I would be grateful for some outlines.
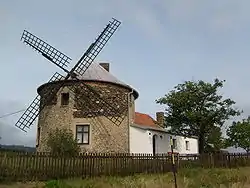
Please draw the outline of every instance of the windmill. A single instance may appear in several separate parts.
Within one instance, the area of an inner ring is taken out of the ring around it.
[[[113,18],[106,26],[101,33],[96,39],[89,47],[79,60],[71,70],[67,70],[67,67],[71,60],[70,58],[47,43],[41,39],[32,34],[25,29],[23,33],[21,39],[24,43],[31,47],[51,62],[67,73],[66,76],[63,76],[57,72],[49,79],[48,83],[59,81],[72,79],[77,80],[83,75],[93,62],[96,57],[101,51],[111,37],[117,29],[120,26],[121,22]],[[81,84],[72,86],[69,88],[75,93],[78,91],[82,91],[83,95],[78,95],[77,98],[81,97],[87,99],[88,99],[88,105],[95,108],[100,109],[98,113],[104,116],[108,119],[114,124],[119,126],[124,119],[127,108],[127,103],[123,101],[123,96],[115,96],[120,102],[119,104],[114,101],[108,101],[103,98],[99,92],[89,85],[81,82]],[[25,132],[29,129],[41,111],[47,104],[52,102],[55,98],[58,91],[62,88],[66,86],[66,82],[62,82],[54,87],[51,87],[49,91],[47,92],[47,96],[45,100],[41,101],[40,97],[38,94],[16,123],[15,126]],[[97,115],[93,111],[92,116]]]

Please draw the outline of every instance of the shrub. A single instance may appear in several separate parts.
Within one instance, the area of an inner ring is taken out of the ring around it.
[[[80,148],[77,142],[74,138],[74,136],[71,130],[64,128],[57,128],[53,130],[52,130],[49,134],[47,142],[47,146],[49,147],[51,152],[56,155],[70,155],[70,156],[79,154],[80,150]]]

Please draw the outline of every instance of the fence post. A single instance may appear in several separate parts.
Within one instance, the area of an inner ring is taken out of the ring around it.
[[[178,168],[179,170],[180,164],[180,157],[178,152],[177,154],[177,164],[178,164],[176,167],[177,168],[178,165]],[[177,171],[177,170],[176,170],[176,171]]]
[[[231,168],[231,155],[229,154],[227,154],[227,157],[228,161],[227,159],[228,163],[228,167]]]
[[[177,171],[176,167],[174,154],[173,151],[173,140],[171,135],[170,138],[170,144],[171,148],[172,162],[173,174],[174,176],[175,188],[177,188],[176,172]]]

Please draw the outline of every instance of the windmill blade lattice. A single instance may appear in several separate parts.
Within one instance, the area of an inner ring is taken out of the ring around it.
[[[113,18],[98,37],[95,41],[96,42],[92,43],[88,49],[77,63],[73,69],[72,68],[71,72],[74,72],[80,76],[82,76],[89,67],[100,52],[117,29],[120,26],[121,22]]]
[[[16,123],[15,126],[24,131],[25,132],[27,132],[26,129],[29,129],[32,124],[35,120],[36,118],[39,114],[40,110],[39,111],[40,101],[40,97],[41,96],[37,95],[30,105],[25,111]],[[62,75],[56,72],[50,79],[48,82],[51,82],[61,80],[64,78]]]
[[[22,35],[21,40],[23,40],[24,43],[32,47],[32,48],[40,53],[46,58],[53,63],[55,63],[62,67],[62,68],[66,68],[69,63],[70,63],[71,59],[71,58],[64,54],[59,51],[55,48],[44,41],[36,36],[32,34],[26,30],[25,29]]]
[[[69,86],[69,89],[75,93],[75,106],[80,112],[81,114],[81,107],[88,107],[88,109],[96,109],[93,111],[89,111],[92,113],[84,115],[87,116],[104,116],[113,123],[118,126],[121,124],[125,117],[125,113],[127,109],[127,105],[125,105],[125,107],[120,105],[120,103],[115,105],[117,105],[118,106],[110,105],[110,104],[106,99],[102,97],[90,86],[89,85],[82,82],[82,83]]]

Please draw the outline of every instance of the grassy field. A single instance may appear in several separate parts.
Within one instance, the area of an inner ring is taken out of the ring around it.
[[[33,183],[35,182],[18,183],[0,184],[0,188],[36,188],[34,187],[41,188],[81,188],[119,188],[170,188],[174,187],[173,181],[173,177],[172,173],[168,173],[160,175],[140,175],[124,177],[103,177],[83,180],[79,179],[65,180],[57,181],[41,182]],[[203,169],[199,168],[191,169],[184,169],[180,171],[177,176],[178,188],[218,188],[216,187],[225,188],[231,187],[236,188],[250,187],[250,167],[245,168],[233,169]]]

